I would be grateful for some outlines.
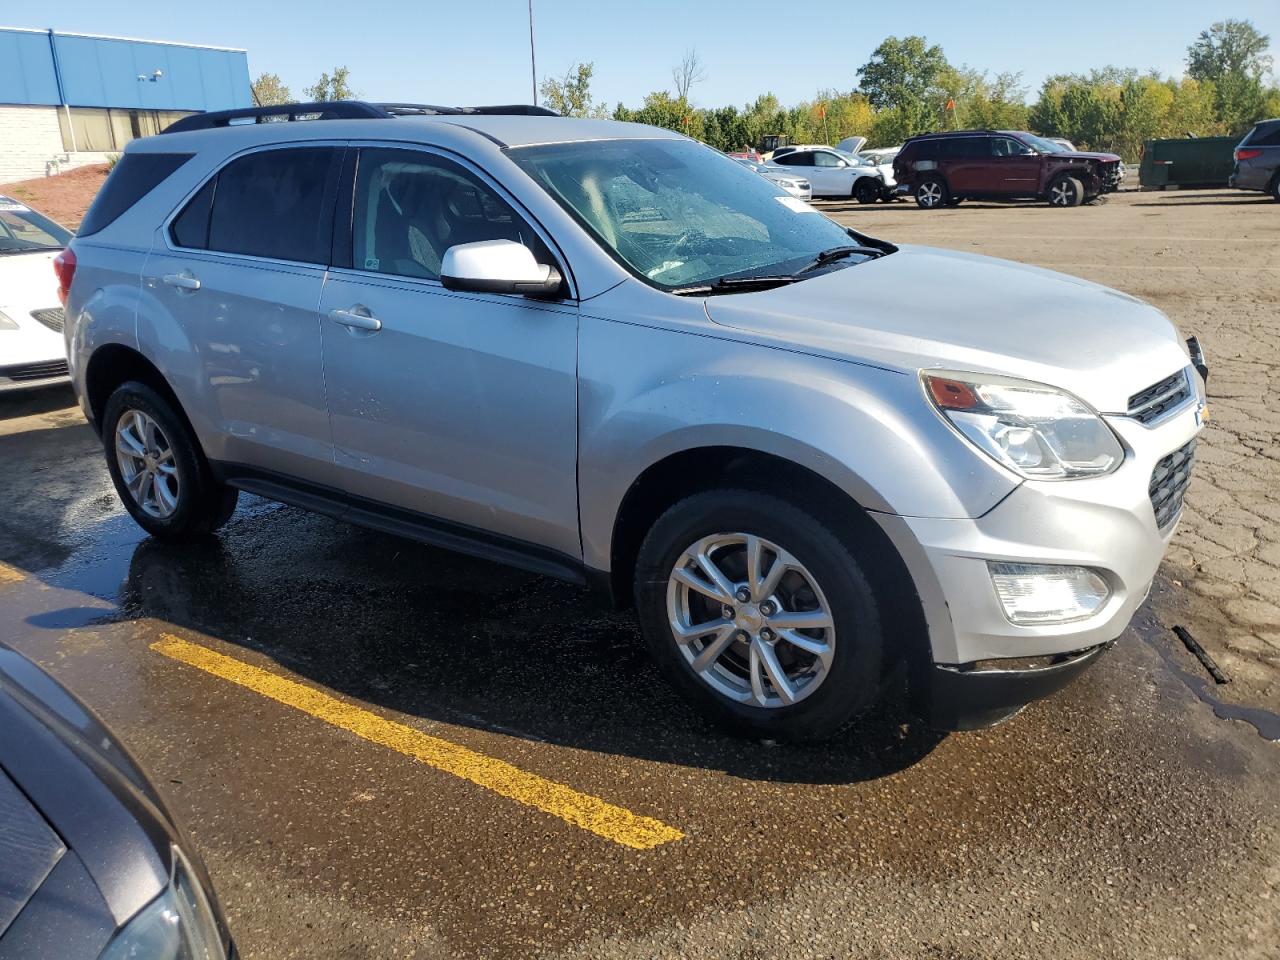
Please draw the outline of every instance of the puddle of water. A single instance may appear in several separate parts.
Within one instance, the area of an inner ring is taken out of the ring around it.
[[[1172,632],[1152,616],[1146,615],[1134,620],[1133,627],[1148,646],[1155,650],[1173,674],[1221,719],[1241,721],[1252,726],[1261,737],[1271,742],[1280,742],[1280,714],[1263,708],[1225,702],[1215,694],[1216,685],[1207,678],[1187,670],[1173,655],[1174,648],[1168,638],[1173,636]]]

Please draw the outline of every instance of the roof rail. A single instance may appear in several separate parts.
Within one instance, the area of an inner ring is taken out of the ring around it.
[[[261,107],[243,108],[194,114],[180,119],[165,129],[165,133],[219,128],[233,125],[288,121],[343,119],[384,119],[399,116],[460,115],[494,115],[559,116],[554,111],[541,107],[523,104],[467,107],[454,107],[406,103],[375,103],[353,100],[293,103]]]

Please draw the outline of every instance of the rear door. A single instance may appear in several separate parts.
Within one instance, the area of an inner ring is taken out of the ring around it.
[[[202,186],[160,231],[144,269],[144,294],[151,296],[171,328],[139,329],[139,336],[169,375],[210,459],[326,484],[334,480],[333,452],[324,392],[318,307],[331,248],[333,208],[343,145],[308,143],[255,149],[232,160]]]
[[[528,245],[539,262],[555,264],[567,278],[566,264],[512,198],[482,172],[452,157],[426,149],[371,145],[360,148],[353,181],[335,248],[335,260],[320,305],[325,377],[341,487],[369,502],[363,509],[409,511],[409,520],[460,533],[457,525],[548,549],[558,557],[581,558],[577,511],[577,308],[575,300],[539,301],[519,296],[445,290],[439,279],[440,262],[449,246],[503,238]]]
[[[957,195],[993,193],[998,192],[997,181],[993,173],[987,137],[978,136],[947,137],[941,141],[944,157],[942,165],[944,176],[952,193]]]

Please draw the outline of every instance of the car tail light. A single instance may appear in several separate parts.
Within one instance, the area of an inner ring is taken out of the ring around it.
[[[1253,159],[1261,155],[1263,151],[1258,148],[1244,148],[1242,149],[1236,149],[1234,153],[1234,160],[1239,161]]]
[[[65,308],[69,292],[75,273],[77,262],[74,252],[71,248],[67,246],[53,259],[53,267],[58,280],[58,298]]]

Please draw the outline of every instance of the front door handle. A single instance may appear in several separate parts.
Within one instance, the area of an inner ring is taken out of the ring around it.
[[[162,279],[164,284],[183,290],[194,291],[199,290],[201,286],[200,280],[189,273],[184,273],[164,275]]]
[[[347,310],[337,309],[330,311],[329,317],[335,322],[351,328],[372,332],[380,331],[382,327],[381,321],[365,312],[356,312],[364,309],[358,307]]]

